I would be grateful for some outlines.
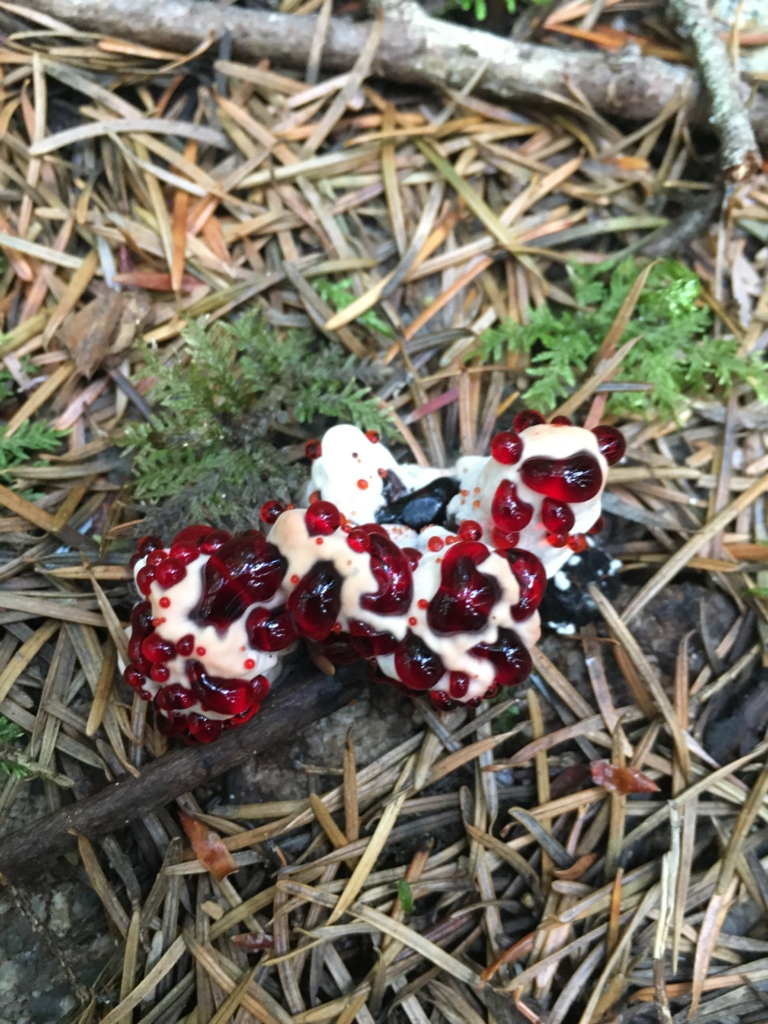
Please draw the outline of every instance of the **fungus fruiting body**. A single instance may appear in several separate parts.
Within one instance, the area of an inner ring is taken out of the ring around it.
[[[601,496],[608,466],[623,457],[624,441],[618,430],[603,426],[592,432],[561,421],[547,424],[533,412],[516,417],[513,431],[502,431],[492,440],[490,457],[462,457],[451,470],[398,464],[376,434],[341,424],[306,446],[312,465],[304,509],[267,501],[260,514],[266,533],[253,529],[237,536],[199,524],[180,531],[166,549],[159,537],[143,537],[134,558],[135,581],[143,599],[133,611],[125,680],[156,707],[158,727],[166,734],[207,743],[253,716],[279,673],[279,658],[300,638],[316,643],[327,660],[338,666],[365,658],[372,679],[390,683],[409,694],[427,693],[439,709],[471,705],[527,678],[540,629],[538,610],[547,582],[599,526]]]

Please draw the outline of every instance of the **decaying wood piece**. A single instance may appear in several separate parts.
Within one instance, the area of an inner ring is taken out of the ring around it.
[[[413,0],[395,5],[387,3],[383,34],[373,65],[373,73],[401,83],[444,86],[460,89],[484,67],[477,91],[505,100],[525,98],[532,101],[563,102],[572,107],[578,91],[600,112],[643,122],[657,115],[672,98],[681,94],[692,76],[690,69],[633,53],[616,55],[562,50],[519,42],[431,17]],[[187,52],[208,39],[231,34],[233,54],[242,60],[271,59],[277,66],[304,68],[311,52],[316,19],[186,0],[158,0],[150,5],[143,0],[29,0],[28,9],[85,30],[123,37],[157,47]],[[323,52],[324,71],[350,71],[370,33],[370,23],[331,19]],[[768,99],[756,94],[749,112],[758,141],[768,145]],[[691,121],[706,125],[710,114],[705,90],[695,77],[691,89]]]
[[[760,158],[756,138],[740,90],[739,78],[731,62],[724,42],[719,35],[704,0],[670,0],[669,13],[692,42],[700,74],[710,96],[712,113],[711,120],[721,144],[720,165],[727,177],[736,182],[749,178],[760,166]]]
[[[359,667],[338,671],[333,677],[320,674],[303,660],[288,669],[260,712],[247,725],[229,732],[211,746],[195,746],[174,751],[143,768],[138,778],[126,776],[104,788],[95,795],[47,816],[8,836],[0,842],[0,871],[10,881],[18,883],[28,879],[41,859],[75,848],[75,833],[93,839],[124,827],[131,821],[140,818],[199,785],[246,761],[253,755],[290,742],[300,730],[347,704],[361,693],[362,685]]]

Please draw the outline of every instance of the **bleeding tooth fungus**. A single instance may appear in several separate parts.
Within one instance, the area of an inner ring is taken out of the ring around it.
[[[330,662],[341,665],[365,658],[371,679],[392,684],[409,695],[428,692],[437,709],[478,705],[483,698],[525,681],[532,665],[529,652],[540,636],[539,607],[548,578],[601,527],[600,500],[608,466],[622,459],[625,441],[617,429],[602,425],[589,432],[561,418],[548,425],[540,414],[530,411],[516,415],[512,428],[493,437],[489,457],[463,457],[451,471],[398,464],[376,434],[341,424],[305,447],[313,465],[303,510],[268,501],[260,512],[266,533],[253,529],[237,536],[199,524],[184,528],[165,546],[157,536],[142,537],[132,562],[141,601],[133,610],[125,681],[154,704],[158,728],[167,735],[205,743],[254,716],[278,674],[280,658],[300,637],[316,642]]]

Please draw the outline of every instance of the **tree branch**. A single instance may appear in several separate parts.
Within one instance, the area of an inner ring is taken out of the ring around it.
[[[720,166],[726,176],[736,183],[750,177],[760,167],[760,156],[754,132],[740,92],[739,78],[731,63],[725,44],[718,34],[713,20],[703,0],[670,0],[669,11],[681,29],[691,37],[700,73],[711,99],[711,121],[720,140]]]
[[[414,0],[388,1],[383,35],[372,72],[399,83],[443,86],[459,89],[487,62],[478,91],[502,99],[574,103],[570,85],[576,86],[593,106],[603,113],[641,122],[651,119],[692,80],[691,122],[707,125],[710,112],[705,90],[689,69],[633,54],[609,54],[561,50],[514,41],[428,16]],[[230,32],[234,56],[246,61],[269,57],[277,66],[305,68],[312,44],[316,19],[185,0],[28,0],[27,9],[68,23],[80,29],[119,36],[166,49],[189,51],[212,34],[216,39]],[[332,19],[323,51],[323,68],[327,71],[349,71],[370,33],[370,23]],[[759,141],[768,145],[768,100],[758,93],[749,112]]]
[[[107,786],[95,795],[47,816],[0,840],[0,871],[10,881],[18,884],[33,875],[39,860],[75,848],[74,830],[92,840],[126,826],[130,821],[141,818],[189,790],[248,760],[253,755],[291,742],[302,729],[347,704],[363,691],[360,666],[340,670],[332,677],[320,675],[305,657],[300,662],[288,668],[261,711],[246,726],[228,732],[211,746],[195,746],[176,750],[142,768],[139,778],[125,777]]]

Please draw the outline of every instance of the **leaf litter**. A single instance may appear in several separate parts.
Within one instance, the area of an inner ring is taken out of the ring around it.
[[[117,940],[113,954],[66,1021],[259,1022],[518,1020],[591,1024],[654,1003],[665,1021],[765,1012],[768,855],[764,719],[751,746],[720,762],[709,753],[708,731],[732,691],[738,703],[768,665],[765,343],[768,187],[761,174],[713,207],[713,224],[688,230],[694,200],[718,185],[683,177],[701,172],[680,101],[629,137],[595,117],[578,97],[565,114],[498,107],[464,93],[403,95],[368,80],[377,35],[347,75],[303,81],[268,66],[214,60],[215,88],[201,71],[202,52],[171,55],[112,38],[44,31],[29,10],[31,30],[3,39],[0,337],[0,533],[0,822],[34,779],[51,811],[168,753],[145,705],[122,685],[116,667],[131,599],[128,560],[134,538],[165,513],[171,522],[193,509],[232,523],[233,504],[246,521],[265,488],[301,479],[303,445],[323,418],[352,418],[383,429],[418,461],[444,465],[448,452],[483,452],[495,428],[524,404],[622,425],[629,456],[608,478],[609,556],[622,561],[619,599],[591,587],[594,626],[546,641],[528,689],[473,712],[423,710],[421,731],[363,767],[349,741],[336,788],[310,787],[308,799],[206,806],[192,792],[150,820],[166,855],[158,872],[125,833],[94,844],[78,836],[79,858]],[[645,647],[644,619],[682,575],[731,602],[729,626],[698,622],[669,670]],[[600,21],[587,30],[573,26],[591,7],[574,3],[550,15],[542,29],[613,51],[635,37]],[[261,459],[260,488],[214,503],[221,484],[198,456],[212,440],[246,471]],[[259,379],[271,396],[284,373],[317,366],[269,401],[254,401]],[[680,52],[661,34],[641,44],[671,60]],[[651,257],[672,233],[682,260]],[[190,413],[207,403],[209,437]],[[22,914],[31,912],[23,893],[9,884]]]

